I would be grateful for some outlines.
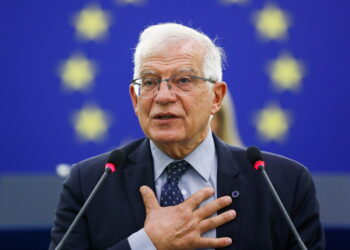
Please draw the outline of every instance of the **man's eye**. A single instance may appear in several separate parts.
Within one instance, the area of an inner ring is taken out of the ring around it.
[[[157,85],[157,80],[155,79],[146,79],[142,80],[142,86],[148,87],[152,87]]]
[[[175,82],[180,85],[185,85],[191,83],[193,81],[191,77],[189,76],[181,76],[176,78],[175,77]]]

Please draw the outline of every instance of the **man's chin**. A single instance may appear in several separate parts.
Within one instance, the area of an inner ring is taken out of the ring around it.
[[[151,133],[149,137],[152,140],[157,143],[166,144],[170,144],[180,142],[185,139],[184,138],[183,133],[182,134],[170,132],[166,133],[162,132],[154,132],[156,133]]]

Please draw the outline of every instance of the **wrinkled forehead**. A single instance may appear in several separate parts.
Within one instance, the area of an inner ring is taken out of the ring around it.
[[[155,54],[162,54],[165,56],[170,54],[168,53],[173,53],[174,51],[187,53],[188,51],[192,51],[193,54],[200,55],[204,55],[205,49],[204,51],[204,47],[202,44],[195,40],[187,40],[173,41],[169,40],[155,45],[149,49],[149,51],[144,53],[144,57],[149,56]]]
[[[192,69],[195,71],[202,71],[203,59],[204,59],[205,51],[201,44],[190,41],[185,42],[167,43],[151,49],[147,53],[143,54],[140,63],[140,71],[144,71],[144,70],[157,65],[160,67],[177,67],[187,69]]]

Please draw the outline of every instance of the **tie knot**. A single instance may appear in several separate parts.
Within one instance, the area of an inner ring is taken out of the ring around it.
[[[189,163],[184,160],[179,160],[181,161],[175,161],[168,165],[166,170],[167,174],[167,179],[170,180],[171,180],[177,183],[180,178],[185,172],[188,168],[189,167]]]

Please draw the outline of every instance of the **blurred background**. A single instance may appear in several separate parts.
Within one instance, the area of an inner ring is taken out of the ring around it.
[[[256,145],[267,151],[271,151],[295,159],[309,168],[315,182],[321,207],[321,218],[326,231],[328,249],[350,249],[348,241],[350,234],[350,175],[349,164],[346,160],[350,146],[350,118],[349,107],[350,77],[349,62],[350,54],[349,1],[341,0],[334,1],[200,0],[116,0],[34,1],[17,0],[1,2],[0,28],[0,113],[2,118],[0,124],[0,249],[47,249],[49,242],[49,231],[52,224],[62,182],[69,173],[71,164],[107,151],[143,136],[129,98],[128,88],[133,72],[132,54],[140,32],[148,25],[173,21],[198,28],[213,38],[226,51],[227,59],[225,64],[224,79],[228,84],[232,99],[231,113],[233,121],[232,128],[244,146]]]

